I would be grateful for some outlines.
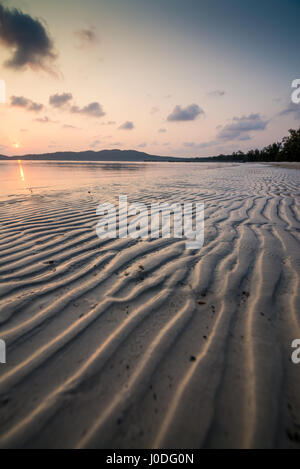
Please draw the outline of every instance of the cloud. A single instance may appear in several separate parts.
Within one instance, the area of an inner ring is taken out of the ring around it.
[[[114,125],[117,123],[114,121],[107,121],[109,122],[104,122],[100,125],[108,125],[109,126]]]
[[[160,108],[159,110],[159,107],[152,107],[150,111],[150,114],[153,115],[159,112]]]
[[[164,128],[161,128],[157,131],[160,133],[165,133],[168,131]]]
[[[183,142],[183,145],[185,148],[198,149],[196,150],[201,149],[212,147],[220,144],[221,143],[216,140],[213,140],[213,141],[201,143],[199,143],[191,141]]]
[[[246,134],[247,135],[243,135],[238,138],[239,141],[247,141],[252,139],[252,138],[251,136]]]
[[[129,121],[127,121],[118,128],[121,130],[130,130],[134,129],[134,125],[133,122]]]
[[[81,128],[72,125],[66,124],[65,123],[62,127],[65,129],[69,129],[78,130]]]
[[[27,98],[20,96],[21,97],[13,96],[11,98],[11,106],[21,107],[26,108],[29,102],[29,100]]]
[[[235,140],[239,142],[251,140],[253,138],[250,134],[252,132],[265,130],[269,122],[268,120],[263,120],[259,113],[255,114],[251,114],[247,116],[237,117],[232,118],[232,122],[224,126],[218,126],[219,131],[217,134],[215,139],[210,141],[200,143],[190,142],[184,142],[183,146],[187,148],[202,149],[223,145],[227,142],[230,142]]]
[[[102,117],[106,115],[106,114],[103,109],[102,105],[97,102],[94,102],[82,108],[80,108],[77,106],[72,106],[71,108],[71,112],[73,113],[77,113],[87,115],[93,117]]]
[[[44,108],[43,104],[37,103],[30,100],[22,96],[11,96],[11,107],[18,107],[34,112],[39,112]]]
[[[186,121],[192,121],[196,119],[199,115],[203,115],[204,113],[203,109],[202,109],[196,104],[192,104],[188,106],[184,108],[183,108],[179,105],[175,106],[174,110],[172,112],[167,118],[167,120],[171,122]]]
[[[231,140],[250,140],[249,132],[257,131],[261,131],[265,130],[269,122],[268,120],[263,120],[259,113],[255,114],[251,114],[247,116],[238,117],[234,117],[231,123],[227,124],[221,129],[217,135],[217,139],[222,141]]]
[[[183,147],[186,148],[197,150],[204,149],[221,145],[222,142],[217,140],[213,140],[211,141],[199,143],[191,141],[183,142]]]
[[[69,101],[73,99],[73,97],[71,93],[64,93],[60,94],[55,94],[49,97],[49,104],[53,106],[54,107],[59,108],[70,102]]]
[[[208,142],[204,142],[197,144],[193,145],[193,147],[199,149],[203,149],[213,147],[221,144],[223,142],[221,142],[217,140],[213,140]]]
[[[296,120],[300,119],[300,104],[295,104],[297,103],[290,102],[288,106],[280,112],[279,116],[281,116],[292,115]]]
[[[36,102],[31,102],[31,103],[28,108],[29,111],[39,112],[40,111],[44,108],[43,104],[35,103]]]
[[[209,91],[208,95],[214,97],[224,97],[222,96],[226,95],[226,91],[224,90],[214,90],[210,92]]]
[[[44,26],[41,21],[30,16],[17,9],[9,9],[0,4],[0,43],[12,50],[12,55],[10,59],[4,63],[6,66],[17,70],[29,67],[36,70],[42,69],[51,72],[50,63],[56,58],[56,54],[54,53],[53,44]]]
[[[93,45],[98,41],[97,37],[95,33],[92,29],[83,29],[79,30],[74,32],[74,33],[77,38],[81,41],[81,46],[89,45]]]
[[[139,143],[138,148],[144,148],[148,145],[146,144],[148,143],[144,142],[140,144]]]
[[[90,144],[90,148],[94,148],[98,147],[101,143],[101,141],[99,140],[95,140]]]
[[[56,121],[52,121],[48,116],[44,116],[43,118],[39,118],[35,119],[35,121],[41,123],[45,124],[50,123],[56,123]]]

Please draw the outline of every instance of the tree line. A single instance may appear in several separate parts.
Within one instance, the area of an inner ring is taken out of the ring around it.
[[[289,135],[283,138],[282,141],[271,144],[260,150],[259,149],[251,150],[245,153],[241,151],[235,152],[230,155],[221,155],[211,158],[216,161],[228,161],[251,162],[286,162],[300,162],[300,127],[298,130],[290,129],[289,131]]]

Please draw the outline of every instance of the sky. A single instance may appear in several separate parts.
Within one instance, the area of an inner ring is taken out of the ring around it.
[[[0,79],[6,83],[6,103],[0,103],[0,154],[16,155],[62,151],[102,150],[115,148],[140,150],[151,154],[198,157],[262,147],[283,138],[290,128],[298,128],[300,120],[300,105],[291,103],[292,81],[300,77],[300,65],[298,47],[300,40],[300,0],[159,0],[0,0]]]

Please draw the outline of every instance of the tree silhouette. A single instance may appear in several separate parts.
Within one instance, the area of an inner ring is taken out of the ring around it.
[[[218,161],[251,162],[269,162],[292,161],[300,161],[300,128],[296,130],[291,129],[288,136],[284,137],[282,141],[271,144],[261,150],[257,149],[252,149],[246,153],[240,152],[235,152],[230,155],[220,155],[212,159]]]

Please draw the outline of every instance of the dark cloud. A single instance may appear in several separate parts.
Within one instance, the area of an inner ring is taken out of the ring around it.
[[[184,108],[179,105],[175,106],[174,110],[172,112],[167,118],[167,120],[171,122],[186,121],[192,121],[196,119],[199,115],[203,115],[204,113],[203,109],[202,109],[196,104],[192,104]]]
[[[300,104],[295,104],[297,103],[290,102],[288,106],[287,106],[281,111],[279,115],[282,116],[290,115],[294,117],[297,121],[298,120],[300,119]]]
[[[54,107],[59,108],[70,102],[69,101],[73,99],[73,97],[71,93],[64,93],[60,94],[57,94],[50,96],[49,100],[49,104],[53,106]]]
[[[27,108],[29,101],[27,98],[20,96],[21,97],[16,96],[12,96],[11,99],[11,106],[13,106]]]
[[[53,44],[44,26],[39,19],[32,18],[31,16],[17,9],[9,9],[0,4],[0,42],[9,49],[12,49],[14,55],[4,64],[8,67],[16,69],[21,69],[28,66],[34,69],[43,69],[50,72],[49,61],[53,61],[56,57],[53,48]]]
[[[129,121],[127,121],[119,127],[119,129],[124,130],[130,130],[134,129],[134,125],[133,122]]]
[[[251,114],[247,116],[237,117],[233,118],[232,122],[224,126],[217,135],[217,139],[224,141],[225,140],[250,140],[249,132],[256,131],[261,131],[265,130],[269,122],[268,120],[263,120],[259,113],[256,114]]]
[[[138,148],[144,148],[148,145],[146,144],[148,143],[144,142],[140,144],[139,143]]]
[[[214,90],[210,92],[209,91],[208,95],[214,97],[223,97],[226,93],[226,91],[224,90]]]
[[[30,100],[22,96],[11,96],[11,106],[14,107],[18,107],[23,108],[29,111],[36,112],[40,112],[44,108],[43,104],[37,103]]]
[[[94,102],[82,108],[80,108],[77,106],[72,106],[71,111],[72,113],[76,113],[83,114],[94,117],[102,117],[106,115],[107,114],[103,111],[103,107],[98,102]]]

